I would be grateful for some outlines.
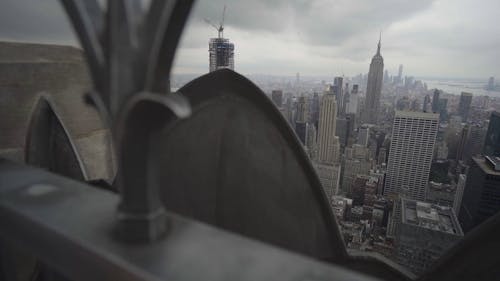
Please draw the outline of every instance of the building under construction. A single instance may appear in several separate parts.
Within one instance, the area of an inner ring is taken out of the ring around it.
[[[228,68],[234,71],[234,44],[229,41],[229,39],[220,37],[218,38],[211,38],[209,42],[209,67],[210,72],[220,69],[224,68]]]
[[[208,24],[212,25],[218,32],[218,38],[211,38],[209,42],[209,71],[212,72],[219,69],[230,68],[228,69],[234,70],[234,44],[230,43],[229,39],[224,38],[223,34],[224,26],[224,21],[226,9],[226,6],[224,6],[221,22],[217,25],[206,19],[205,20]]]

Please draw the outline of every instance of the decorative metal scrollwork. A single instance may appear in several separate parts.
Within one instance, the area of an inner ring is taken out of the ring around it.
[[[193,1],[189,0],[172,1],[154,0],[146,11],[143,11],[140,1],[132,0],[107,0],[107,10],[103,10],[97,0],[80,1],[76,0],[62,0],[86,54],[95,90],[91,94],[91,98],[98,108],[104,121],[108,123],[113,135],[118,161],[117,183],[122,199],[119,208],[119,234],[123,239],[135,241],[150,241],[162,235],[166,230],[163,208],[157,198],[157,187],[152,181],[151,171],[155,169],[148,164],[152,151],[151,143],[154,135],[165,116],[186,117],[190,115],[190,106],[184,97],[170,93],[169,82],[169,75],[176,47]]]

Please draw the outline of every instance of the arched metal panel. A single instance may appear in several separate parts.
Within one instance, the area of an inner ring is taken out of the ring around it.
[[[44,96],[41,96],[34,107],[26,136],[25,157],[26,163],[35,166],[47,169],[52,172],[60,174],[78,180],[86,180],[87,178],[83,164],[70,137],[50,103]]]
[[[333,215],[314,170],[299,141],[280,113],[262,91],[247,79],[230,70],[220,70],[198,78],[178,91],[190,101],[192,108],[191,118],[174,121],[167,125],[158,157],[162,157],[160,174],[162,186],[160,190],[165,208],[186,216],[294,251],[318,258],[334,260],[346,258],[346,252]]]

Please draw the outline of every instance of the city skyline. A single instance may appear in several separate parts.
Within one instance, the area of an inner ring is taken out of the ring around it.
[[[492,0],[482,2],[480,6],[470,0],[453,1],[449,0],[433,1],[404,1],[396,3],[385,1],[332,2],[320,0],[301,3],[290,1],[232,1],[227,8],[225,36],[238,46],[235,59],[238,63],[237,71],[244,74],[292,75],[296,72],[306,75],[339,75],[353,76],[359,73],[366,73],[373,50],[373,42],[377,39],[379,31],[383,31],[385,64],[391,75],[396,75],[400,64],[404,64],[404,74],[415,76],[466,78],[479,78],[500,77],[500,72],[493,58],[500,57],[500,28],[495,23],[496,17],[495,13],[500,7],[500,2]],[[77,45],[70,25],[61,24],[67,21],[56,0],[44,1],[40,3],[29,0],[16,1],[8,0],[9,12],[1,15],[0,40],[21,41]],[[173,72],[198,74],[206,73],[206,61],[208,40],[216,35],[216,31],[202,20],[206,18],[220,19],[224,1],[197,1],[187,24],[178,50]],[[15,18],[29,16],[31,23],[19,23]]]

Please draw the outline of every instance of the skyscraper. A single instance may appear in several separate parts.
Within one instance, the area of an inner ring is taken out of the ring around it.
[[[467,163],[471,162],[471,157],[475,155],[482,154],[485,142],[485,137],[488,129],[478,124],[467,124],[462,130],[457,148],[457,160],[461,160]]]
[[[429,95],[426,95],[424,98],[423,106],[422,110],[424,111],[422,112],[431,112],[431,99]]]
[[[358,85],[356,84],[354,84],[350,93],[348,102],[346,106],[346,113],[348,114],[352,113],[353,114],[358,114],[358,104],[359,100],[358,93]]]
[[[467,178],[465,174],[459,174],[458,177],[457,185],[455,193],[455,197],[453,203],[453,208],[457,217],[460,212],[462,201],[463,199],[463,195],[465,188]]]
[[[484,146],[484,155],[487,155],[500,157],[500,112],[492,112],[488,128],[485,139]]]
[[[377,123],[378,115],[380,104],[380,98],[382,86],[383,78],[383,69],[384,67],[383,58],[380,53],[381,43],[380,38],[377,47],[377,52],[372,59],[369,70],[368,77],[366,94],[365,103],[365,109],[363,113],[362,121],[365,123]]]
[[[457,150],[455,158],[456,162],[466,160],[464,159],[465,153],[465,149],[469,135],[470,129],[469,125],[465,125],[460,132],[457,146]]]
[[[435,142],[438,129],[439,115],[431,113],[396,111],[394,119],[391,143],[389,153],[384,195],[396,199],[401,189],[406,189],[406,197],[410,199],[421,200],[425,200],[425,192],[428,181],[434,149]]]
[[[448,99],[444,98],[439,98],[438,103],[438,111],[440,118],[441,121],[444,121],[448,119],[448,112],[447,108],[448,104]]]
[[[341,116],[345,116],[347,107],[348,102],[349,104],[350,96],[349,87],[349,83],[345,83],[345,87],[343,91],[343,100],[340,114]]]
[[[344,96],[343,81],[343,77],[335,77],[332,89],[333,93],[335,96],[337,104],[337,116],[340,116],[342,113],[342,109],[344,102]]]
[[[316,92],[314,92],[311,104],[311,122],[316,126],[314,127],[318,128],[319,116],[320,103],[319,94]]]
[[[399,65],[398,74],[398,81],[396,82],[400,83],[402,82],[402,81],[403,65],[401,64]]]
[[[387,153],[386,148],[382,147],[383,148],[380,148],[378,157],[377,162],[377,164],[381,165],[386,162]]]
[[[298,97],[301,93],[302,89],[301,90],[300,74],[298,71],[296,74],[295,89],[295,93]]]
[[[490,217],[500,211],[500,157],[491,156],[472,157],[473,161],[468,173],[461,207],[459,217],[460,222],[464,231],[467,232]]]
[[[297,134],[303,145],[305,145],[306,141],[306,125],[308,121],[308,106],[309,108],[306,98],[302,96],[298,98],[297,105],[296,117],[295,126],[295,130]]]
[[[334,147],[339,144],[335,143],[339,141],[335,136],[336,129],[336,125],[337,105],[334,95],[330,93],[326,93],[321,97],[320,108],[319,124],[318,137],[318,161],[321,163],[334,163],[334,159],[337,157],[334,154]]]
[[[209,71],[211,72],[219,69],[228,68],[234,71],[234,44],[229,41],[229,39],[223,38],[219,32],[219,38],[211,38],[209,42]]]
[[[341,169],[339,158],[340,154],[340,145],[339,138],[335,136],[336,128],[337,105],[333,91],[329,91],[322,96],[320,104],[318,139],[318,148],[317,161],[314,166],[322,183],[322,186],[329,201],[330,201],[332,196],[337,194],[339,185]]]
[[[344,148],[347,144],[347,140],[350,134],[349,128],[350,129],[347,118],[343,117],[338,117],[336,121],[336,136],[340,137],[339,138],[340,144]]]
[[[440,94],[440,90],[436,89],[435,88],[432,100],[432,112],[435,113],[439,113],[440,110],[439,105]]]
[[[348,129],[348,135],[347,142],[348,144],[352,144],[354,142],[352,138],[353,138],[353,132],[357,129],[356,122],[356,115],[353,113],[347,113],[345,117],[347,121]]]
[[[469,113],[472,100],[472,95],[471,93],[463,92],[462,91],[458,108],[458,115],[460,115],[461,116],[463,121],[466,122],[469,116]]]
[[[487,90],[495,90],[495,84],[494,77],[490,77],[488,81]]]
[[[294,125],[294,115],[295,117],[294,103],[293,98],[289,95],[287,94],[286,102],[284,105],[285,118],[286,118],[289,123],[293,128]]]
[[[281,108],[283,104],[283,92],[280,90],[273,90],[271,94],[271,98],[272,100],[278,108]]]
[[[315,125],[311,123],[306,123],[306,140],[305,145],[307,149],[308,154],[310,158],[310,159],[315,160],[317,157],[317,131]]]
[[[367,147],[369,142],[370,130],[370,129],[368,126],[364,125],[358,129],[358,135],[357,144],[364,145],[362,146]]]
[[[299,96],[301,97],[298,97],[297,104],[296,122],[300,122],[303,123],[308,122],[309,108],[307,99],[303,96]]]

